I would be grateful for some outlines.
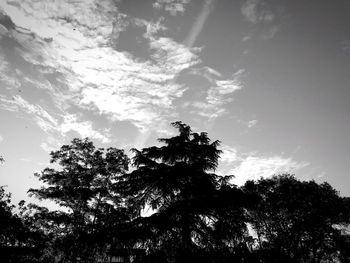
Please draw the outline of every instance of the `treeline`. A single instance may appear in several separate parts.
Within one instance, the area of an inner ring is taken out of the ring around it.
[[[180,133],[175,137],[158,139],[163,146],[155,146],[133,151],[133,158],[129,159],[123,150],[114,148],[96,148],[89,139],[74,139],[70,145],[64,145],[57,151],[51,152],[51,163],[57,168],[46,168],[36,175],[43,184],[42,188],[29,190],[29,194],[41,200],[51,200],[62,208],[54,211],[47,208],[22,202],[15,208],[11,203],[11,197],[1,187],[0,194],[0,246],[1,262],[114,262],[211,262],[350,262],[349,219],[350,199],[342,197],[327,183],[319,184],[313,181],[300,181],[293,176],[286,174],[256,181],[247,181],[244,186],[238,187],[231,183],[232,176],[220,176],[215,173],[220,156],[219,141],[211,141],[205,133],[194,133],[186,124],[176,122],[172,124]]]

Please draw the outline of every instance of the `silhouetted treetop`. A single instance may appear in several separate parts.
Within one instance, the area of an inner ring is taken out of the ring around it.
[[[337,259],[342,261],[343,250],[339,250],[338,242],[342,242],[343,238],[337,226],[349,223],[349,220],[345,214],[348,214],[344,199],[339,196],[338,192],[327,183],[318,184],[314,181],[299,181],[293,175],[286,174],[265,179],[261,179],[257,181],[249,181],[244,185],[243,190],[247,193],[256,194],[259,198],[255,204],[248,209],[249,217],[249,221],[257,233],[260,248],[270,250],[270,257],[293,260],[293,262],[322,262],[330,258]]]
[[[125,191],[129,196],[137,196],[137,201],[140,206],[149,205],[154,209],[157,209],[176,198],[184,197],[184,194],[197,194],[212,191],[218,187],[218,176],[207,171],[216,169],[221,151],[218,149],[219,141],[215,141],[211,143],[206,133],[193,133],[188,125],[179,122],[175,122],[171,124],[178,129],[179,134],[170,138],[162,138],[158,140],[166,145],[159,147],[155,146],[144,148],[141,150],[133,149],[134,156],[132,160],[137,169],[123,176],[123,181],[120,185],[121,191]]]
[[[44,185],[38,189],[30,189],[29,193],[40,199],[53,201],[65,209],[53,210],[38,205],[21,203],[18,214],[13,213],[15,207],[10,204],[10,197],[0,186],[0,245],[14,245],[29,246],[41,251],[33,262],[64,262],[68,263],[109,262],[107,256],[114,248],[127,260],[133,258],[138,262],[180,263],[185,262],[221,263],[232,262],[257,262],[261,263],[284,262],[350,262],[350,236],[348,231],[350,222],[350,199],[340,197],[338,192],[327,183],[317,183],[313,181],[301,181],[289,173],[247,182],[241,187],[232,184],[233,175],[219,175],[215,173],[221,153],[219,140],[211,141],[206,132],[196,133],[187,125],[179,121],[171,124],[179,132],[171,137],[158,139],[160,145],[131,150],[134,155],[131,162],[123,150],[115,148],[96,148],[90,139],[76,139],[50,154],[53,167],[48,167],[35,174]],[[147,255],[138,261],[132,255],[134,249],[144,249]],[[28,260],[21,261],[15,256],[11,262],[28,262]],[[141,213],[150,208],[151,213]],[[130,164],[134,167],[129,171]]]
[[[207,133],[194,133],[189,126],[181,122],[175,122],[171,125],[178,130],[178,134],[169,138],[158,139],[164,146],[152,146],[139,150],[133,149],[134,156],[132,162],[136,169],[122,176],[120,181],[116,183],[127,198],[129,205],[139,211],[150,206],[155,212],[149,217],[136,219],[130,226],[142,237],[141,239],[150,251],[167,251],[169,257],[178,262],[183,262],[183,255],[219,246],[218,235],[223,227],[227,225],[226,232],[231,233],[232,237],[227,237],[226,241],[236,244],[242,241],[247,231],[244,222],[244,193],[230,184],[230,176],[221,177],[213,172],[217,167],[221,151],[218,149],[220,142],[210,140]]]
[[[37,215],[49,222],[51,226],[49,231],[54,232],[55,241],[63,245],[66,260],[75,262],[79,256],[86,262],[94,261],[97,246],[105,246],[106,242],[112,240],[111,231],[119,221],[129,220],[129,214],[124,205],[123,197],[114,189],[114,184],[128,170],[129,160],[123,150],[112,148],[105,149],[101,148],[96,149],[92,142],[87,139],[75,139],[68,145],[63,145],[60,150],[51,152],[51,163],[57,163],[60,169],[46,168],[40,173],[34,174],[46,185],[38,189],[30,189],[29,193],[41,199],[52,200],[66,209],[62,211],[49,211],[37,207]]]
[[[188,125],[187,125],[179,121],[172,123],[172,126],[178,129],[179,135],[168,138],[160,138],[159,141],[166,145],[161,147],[152,146],[154,147],[145,148],[140,151],[136,149],[133,149],[135,156],[132,163],[138,167],[144,165],[152,165],[152,162],[159,161],[168,165],[174,165],[179,163],[183,163],[187,165],[192,165],[197,167],[197,169],[202,169],[205,171],[210,170],[214,170],[217,168],[219,156],[222,151],[217,148],[221,142],[217,140],[213,142],[209,139],[207,133],[204,132],[200,133],[193,133]]]

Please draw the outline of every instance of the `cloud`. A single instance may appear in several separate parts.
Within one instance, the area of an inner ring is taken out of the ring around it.
[[[202,67],[200,68],[192,68],[186,72],[189,74],[198,75],[204,77],[208,82],[208,87],[206,91],[206,95],[204,99],[197,99],[185,101],[181,104],[182,109],[184,109],[188,115],[188,113],[192,114],[195,119],[199,120],[198,116],[204,118],[210,122],[223,115],[228,112],[227,105],[228,104],[233,101],[233,95],[236,91],[241,90],[244,86],[242,79],[246,74],[244,69],[240,69],[235,72],[230,78],[223,78],[221,74],[215,70],[209,67]]]
[[[280,26],[278,25],[273,25],[269,27],[262,33],[262,37],[264,40],[268,40],[274,38],[274,37],[280,30]]]
[[[250,120],[250,122],[249,120],[247,124],[248,128],[252,128],[256,126],[258,122],[257,120]]]
[[[1,23],[0,25],[0,38],[1,40],[1,36],[6,35],[7,35],[8,31],[6,27],[4,27]]]
[[[350,40],[344,40],[340,42],[341,46],[341,49],[346,53],[350,53]]]
[[[231,173],[235,175],[234,183],[238,185],[242,185],[245,181],[250,180],[256,180],[260,178],[266,178],[276,174],[289,173],[293,173],[297,170],[310,165],[306,162],[297,162],[291,158],[287,158],[280,156],[265,157],[252,155],[247,157],[243,159],[239,165],[235,168],[231,170]]]
[[[69,0],[45,2],[19,1],[14,0],[10,2],[1,4],[2,9],[9,15],[16,26],[20,26],[26,29],[33,29],[34,33],[39,37],[48,39],[51,38],[55,39],[60,37],[71,44],[77,41],[79,37],[94,38],[96,42],[104,43],[109,40],[102,37],[112,32],[113,23],[117,9],[116,5],[111,1],[105,1],[101,2],[92,0],[80,1],[69,1]],[[87,41],[87,45],[92,44]]]
[[[108,143],[112,140],[110,140],[110,135],[107,129],[104,133],[99,132],[93,129],[92,124],[90,121],[78,121],[77,115],[69,114],[64,116],[64,118],[63,122],[60,126],[59,130],[64,134],[73,131],[79,134],[83,138],[87,137],[101,141],[103,143]]]
[[[4,139],[0,134],[0,144]]]
[[[210,104],[218,105],[224,103],[225,99],[223,97],[236,91],[242,89],[242,84],[235,79],[229,79],[227,80],[217,80],[215,84],[217,84],[216,85],[209,89],[208,93],[207,100]],[[231,100],[227,100],[225,101],[229,101]]]
[[[241,41],[244,42],[245,42],[251,39],[253,37],[250,35],[246,35],[248,36],[244,36]]]
[[[271,176],[276,174],[289,173],[294,173],[298,170],[304,168],[310,164],[306,162],[300,162],[296,161],[291,157],[286,157],[277,155],[273,156],[267,156],[256,152],[252,153],[245,153],[239,152],[236,148],[226,145],[222,145],[221,148],[223,152],[219,161],[219,168],[220,174],[231,174],[235,176],[232,182],[238,185],[242,185],[248,180],[256,180],[262,177],[267,178]]]
[[[18,95],[14,96],[10,99],[4,95],[0,95],[0,109],[8,111],[15,113],[19,117],[28,119],[36,124],[48,137],[43,136],[43,142],[39,145],[43,150],[49,152],[58,148],[62,139],[63,134],[60,131],[60,121],[58,117],[54,117],[45,110],[42,106],[33,104]]]
[[[204,24],[213,8],[214,2],[214,0],[205,0],[201,11],[195,22],[191,29],[190,33],[189,33],[184,42],[186,46],[192,47],[201,31],[202,31]]]
[[[222,115],[226,112],[225,107],[226,104],[232,102],[233,99],[231,95],[235,92],[243,88],[243,84],[241,80],[245,73],[245,69],[240,69],[233,74],[231,79],[213,80],[211,85],[207,91],[206,101],[202,102],[197,101],[191,105],[196,108],[199,112],[197,113],[202,116],[210,119],[214,119]]]
[[[197,68],[192,68],[187,72],[190,74],[197,75],[201,76],[205,78],[212,83],[214,83],[216,79],[222,77],[221,73],[220,73],[214,69],[210,67],[206,66],[205,67]]]
[[[1,60],[0,67],[0,83],[2,87],[8,90],[9,89],[18,88],[20,87],[20,83],[18,79],[15,75],[15,73],[10,70],[9,64],[6,60],[6,59],[5,55],[0,53],[0,62]]]
[[[25,81],[33,86],[47,89],[58,111],[63,108],[66,113],[74,113],[69,109],[78,107],[80,111],[92,111],[107,115],[112,120],[129,120],[141,129],[147,129],[150,124],[169,117],[173,111],[172,102],[183,95],[185,87],[176,83],[177,76],[183,71],[201,62],[198,56],[201,48],[190,48],[167,37],[158,36],[165,28],[162,24],[162,18],[155,23],[128,16],[119,12],[114,1],[96,1],[91,0],[82,2],[76,1],[56,1],[51,3],[26,1],[13,1],[9,4],[4,3],[0,4],[13,21],[16,27],[11,33],[13,38],[24,48],[16,50],[16,54],[25,60],[42,78],[33,78],[34,74],[25,73],[5,79],[8,86],[14,86],[15,80]],[[149,42],[150,54],[149,60],[141,61],[127,52],[117,51],[119,32],[125,30],[125,26],[132,22],[147,29],[143,37]],[[6,66],[1,70],[2,76],[6,76]],[[48,81],[47,76],[53,76],[54,80]]]
[[[167,28],[163,23],[165,19],[164,17],[160,17],[157,21],[157,22],[148,21],[143,19],[136,19],[136,22],[137,20],[139,24],[143,24],[146,28],[146,32],[144,36],[144,37],[149,39],[153,38],[158,34],[167,30]]]
[[[260,34],[261,39],[266,40],[272,39],[280,30],[281,26],[275,23],[278,17],[280,11],[282,10],[274,11],[267,8],[267,3],[263,0],[246,0],[241,8],[241,12],[245,20],[257,26],[262,26]],[[244,42],[250,40],[252,37],[252,35],[247,35],[241,40]]]
[[[183,15],[185,11],[185,6],[189,4],[190,2],[190,0],[157,0],[153,3],[153,7],[157,9],[162,10],[162,9],[168,12],[173,16],[176,16],[179,12],[179,14]]]
[[[163,72],[170,76],[170,81],[178,74],[183,70],[191,67],[201,62],[197,54],[201,51],[201,48],[189,48],[182,44],[176,42],[170,38],[162,37],[157,38],[150,38],[150,49],[155,52],[151,56],[157,63],[157,67]]]
[[[185,89],[183,85],[178,84],[174,81],[180,72],[193,66],[200,62],[197,53],[201,50],[197,48],[190,49],[176,42],[169,38],[161,37],[157,38],[151,35],[149,37],[152,62],[148,61],[144,62],[140,62],[134,61],[131,57],[113,50],[109,50],[110,54],[98,56],[100,62],[92,61],[88,65],[88,72],[84,73],[85,69],[80,73],[88,78],[83,81],[90,84],[82,90],[79,104],[90,106],[97,109],[101,113],[107,114],[114,120],[130,120],[138,127],[143,130],[150,126],[150,124],[156,121],[160,121],[165,115],[169,115],[172,108],[172,101],[177,98],[182,96]],[[98,53],[98,50],[89,56],[90,60]],[[105,60],[111,59],[110,64]],[[107,64],[102,64],[104,60]]]
[[[20,161],[29,163],[34,161],[32,159],[31,157],[23,157],[18,159],[20,160]]]
[[[45,132],[56,130],[57,124],[57,120],[53,117],[44,109],[38,105],[34,105],[30,103],[18,95],[13,96],[12,99],[10,99],[3,95],[0,95],[0,103],[1,101],[0,109],[8,111],[17,112],[21,113],[21,115],[25,115],[30,116],[33,121]]]
[[[222,150],[222,154],[220,156],[220,160],[219,158],[220,163],[225,164],[229,164],[231,165],[239,160],[239,158],[238,154],[237,149],[224,144],[225,145],[221,145],[220,150]]]
[[[261,3],[263,1],[259,0],[246,0],[242,6],[241,11],[246,20],[252,23],[256,24],[262,22],[271,22],[274,20],[275,16],[270,10],[265,9]]]
[[[45,152],[49,152],[57,150],[62,144],[62,142],[61,142],[56,138],[52,136],[51,136],[47,138],[46,137],[45,141],[40,144],[40,146]]]
[[[45,110],[42,106],[38,105],[32,104],[18,95],[15,96],[11,99],[6,98],[4,95],[0,95],[0,100],[1,104],[0,109],[14,112],[18,113],[36,123],[37,126],[43,131],[50,136],[55,135],[57,140],[61,137],[65,137],[70,131],[74,131],[82,137],[89,137],[97,140],[103,143],[107,143],[110,142],[110,135],[106,129],[103,133],[93,129],[92,123],[89,121],[80,121],[76,115],[63,112],[63,113],[54,117]],[[45,145],[44,148],[49,149]]]

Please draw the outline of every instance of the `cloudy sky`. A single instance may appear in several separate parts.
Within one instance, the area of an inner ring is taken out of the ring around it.
[[[29,187],[38,187],[38,180],[32,175],[48,165],[50,151],[58,148],[75,137],[89,137],[100,147],[140,148],[156,144],[156,138],[174,135],[170,122],[180,120],[190,125],[195,132],[207,131],[211,139],[221,139],[223,153],[218,173],[237,175],[235,181],[239,185],[247,179],[266,177],[276,173],[291,172],[301,179],[314,179],[319,182],[328,181],[343,195],[350,195],[350,183],[347,166],[350,161],[350,0],[311,0],[305,1],[283,0],[94,0],[0,0],[0,153],[6,161],[0,167],[0,185],[6,185],[16,202],[24,198]]]

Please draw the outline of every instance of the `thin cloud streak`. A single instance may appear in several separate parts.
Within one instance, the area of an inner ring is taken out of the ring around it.
[[[184,42],[185,45],[189,47],[192,47],[196,41],[196,40],[198,36],[202,30],[205,23],[210,13],[213,9],[214,4],[215,0],[206,0],[201,11],[201,12],[197,18],[190,32]]]

